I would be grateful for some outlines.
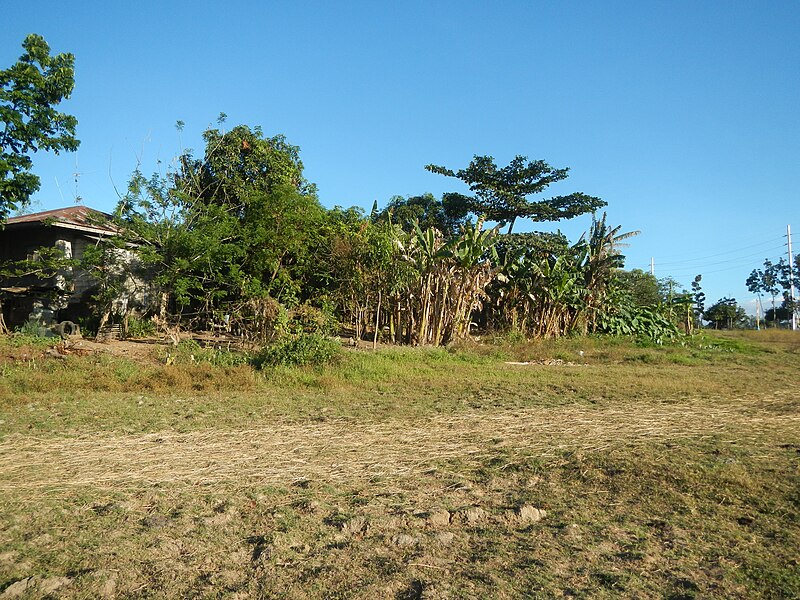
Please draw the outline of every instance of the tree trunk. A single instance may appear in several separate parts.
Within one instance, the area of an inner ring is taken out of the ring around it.
[[[101,332],[105,326],[108,322],[111,316],[111,312],[110,309],[106,309],[102,314],[98,328],[97,334],[95,340],[100,341]]]
[[[5,334],[9,333],[9,331],[5,322],[3,312],[3,308],[2,299],[0,299],[0,334]]]
[[[373,338],[373,350],[375,350],[377,346],[378,333],[380,322],[380,312],[381,308],[382,294],[379,290],[378,297],[376,313],[374,333]]]

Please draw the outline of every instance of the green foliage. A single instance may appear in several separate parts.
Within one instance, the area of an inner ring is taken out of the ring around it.
[[[140,338],[155,336],[158,330],[152,320],[140,318],[134,315],[129,315],[126,321],[126,335],[130,338]]]
[[[516,156],[507,167],[498,168],[492,156],[475,156],[466,169],[456,171],[437,165],[426,165],[426,169],[432,172],[460,179],[467,184],[474,195],[449,194],[447,200],[452,215],[472,213],[503,225],[508,224],[510,234],[517,218],[529,218],[535,222],[554,221],[572,218],[581,214],[594,211],[607,204],[598,198],[589,196],[580,192],[536,202],[528,200],[527,196],[543,192],[550,184],[567,178],[568,169],[555,169],[542,160],[530,161],[525,156]]]
[[[338,309],[342,323],[352,325],[356,339],[360,339],[366,332],[369,326],[375,327],[375,315],[391,306],[397,308],[416,275],[413,264],[403,259],[399,244],[405,235],[399,225],[385,221],[373,223],[353,211],[343,212],[335,210],[329,216],[323,235],[325,247],[319,252],[316,277]]]
[[[190,308],[208,316],[216,312],[233,313],[243,302],[268,296],[288,306],[300,303],[311,290],[303,288],[316,266],[314,255],[318,248],[325,212],[316,198],[313,187],[304,180],[297,148],[288,144],[283,136],[264,138],[261,130],[238,126],[226,134],[212,128],[205,133],[206,151],[202,161],[187,154],[182,157],[179,171],[163,176],[155,175],[148,180],[139,171],[135,172],[117,211],[120,226],[130,240],[138,245],[143,268],[165,293],[164,304],[174,303],[179,311]]]
[[[159,358],[168,365],[196,365],[205,364],[217,367],[233,367],[250,364],[253,358],[249,353],[229,350],[218,346],[204,347],[194,340],[189,339],[180,341],[176,346],[161,352]]]
[[[310,334],[331,335],[337,332],[339,325],[329,306],[327,310],[306,303],[294,307],[288,314],[287,330],[295,334],[304,333]]]
[[[619,336],[631,336],[650,341],[659,345],[665,343],[674,341],[679,338],[680,334],[677,328],[670,318],[657,306],[639,306],[628,293],[623,290],[615,290],[608,298],[603,310],[598,314],[597,327],[598,332]]]
[[[253,362],[258,368],[284,366],[305,366],[320,367],[334,362],[341,356],[342,350],[341,345],[338,341],[317,333],[302,333],[298,335],[287,336],[266,347],[254,358]]]
[[[457,235],[459,228],[465,224],[465,214],[453,213],[453,207],[443,200],[438,200],[430,193],[408,197],[396,196],[392,197],[386,208],[374,217],[373,221],[380,222],[390,221],[399,224],[405,231],[410,232],[415,222],[423,229],[434,228],[439,230],[448,238]]]
[[[693,280],[691,284],[694,318],[695,316],[695,325],[699,327],[702,325],[702,315],[705,309],[705,301],[706,297],[703,291],[700,283],[702,279],[702,275],[698,274]]]
[[[659,304],[662,299],[659,292],[658,281],[652,274],[643,271],[639,269],[634,269],[630,271],[619,271],[615,273],[616,280],[622,288],[629,292],[634,303],[638,306],[654,306]]]
[[[483,221],[479,220],[477,224],[468,223],[462,227],[460,235],[446,241],[438,230],[431,228],[423,231],[416,223],[412,235],[403,236],[397,240],[403,259],[413,266],[413,275],[409,281],[405,306],[397,301],[398,308],[404,308],[396,316],[396,332],[405,332],[405,340],[424,345],[438,345],[466,337],[469,333],[472,313],[482,307],[482,302],[488,298],[485,291],[497,275],[497,271],[494,267],[498,258],[495,250],[498,234],[498,227],[483,231]]]
[[[38,320],[33,319],[29,319],[17,328],[15,333],[21,340],[25,340],[27,342],[31,340],[43,340],[47,339],[51,341],[55,336],[48,328],[43,326]]]
[[[17,260],[11,260],[0,262],[0,278],[6,283],[30,277],[35,277],[41,280],[46,280],[56,277],[63,277],[62,288],[66,288],[73,267],[78,265],[77,261],[66,257],[63,249],[58,247],[41,247],[25,259]],[[57,289],[53,292],[57,294],[63,291]]]
[[[260,130],[239,125],[227,133],[212,128],[205,133],[206,148],[202,159],[185,153],[176,172],[148,179],[135,172],[117,215],[124,242],[137,248],[143,276],[155,282],[162,292],[159,317],[192,315],[196,322],[217,324],[222,316],[231,329],[260,346],[289,335],[333,333],[341,323],[357,342],[366,339],[435,346],[466,338],[474,324],[517,330],[525,336],[550,337],[594,331],[615,273],[623,265],[620,243],[632,234],[606,224],[606,214],[594,219],[587,235],[571,245],[562,234],[499,234],[499,227],[483,230],[484,217],[511,225],[518,216],[541,221],[569,218],[606,204],[581,193],[533,203],[527,197],[566,177],[567,169],[554,169],[545,163],[516,157],[509,166],[498,170],[491,157],[475,157],[468,169],[457,172],[429,165],[431,171],[461,178],[469,184],[476,197],[464,200],[451,193],[440,201],[429,194],[395,199],[380,213],[376,204],[367,219],[360,209],[323,209],[303,175],[298,149],[279,136],[265,138]],[[481,216],[476,223],[466,220],[469,213]]]
[[[714,329],[731,329],[743,326],[746,321],[746,314],[744,309],[738,305],[735,299],[731,298],[721,298],[703,313],[704,320],[709,321]]]
[[[284,135],[264,137],[261,127],[251,129],[245,125],[239,125],[227,132],[212,128],[205,131],[203,135],[206,145],[203,159],[199,159],[186,152],[181,158],[181,169],[176,175],[176,189],[207,204],[220,204],[233,209],[242,217],[247,208],[247,196],[254,192],[271,192],[282,186],[292,187],[304,195],[315,196],[315,188],[304,179],[302,162],[299,157],[299,148],[288,143]]]
[[[11,211],[26,205],[31,197],[40,187],[40,179],[31,172],[33,163],[30,154],[39,150],[58,152],[76,150],[80,142],[75,137],[77,121],[73,116],[57,112],[54,107],[71,95],[74,84],[74,55],[66,53],[51,56],[49,46],[40,35],[29,34],[22,44],[24,51],[18,62],[8,69],[0,71],[0,116],[3,126],[0,132],[0,224],[6,219]]]
[[[769,259],[764,259],[764,269],[754,269],[747,278],[746,284],[750,292],[757,294],[760,305],[762,293],[771,297],[771,309],[765,312],[765,320],[777,324],[781,321],[790,321],[793,311],[800,313],[800,302],[795,301],[793,306],[791,301],[790,290],[794,281],[795,288],[800,280],[800,253],[789,261],[782,257],[775,263]],[[780,306],[776,303],[776,299],[782,291],[783,301]]]
[[[620,227],[611,227],[606,224],[606,214],[594,219],[587,235],[571,246],[560,236],[540,237],[518,237],[514,244],[502,244],[499,282],[489,291],[493,301],[489,318],[496,327],[517,329],[527,335],[548,338],[574,333],[586,333],[597,329],[597,316],[606,302],[608,291],[617,269],[622,266],[624,257],[617,251],[622,242],[638,232],[620,233]]]

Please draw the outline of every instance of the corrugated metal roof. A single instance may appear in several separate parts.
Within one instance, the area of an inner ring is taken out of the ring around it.
[[[117,230],[114,225],[109,222],[111,215],[83,206],[75,206],[18,216],[7,219],[5,226],[27,223],[49,222],[53,225],[97,233],[115,234]]]

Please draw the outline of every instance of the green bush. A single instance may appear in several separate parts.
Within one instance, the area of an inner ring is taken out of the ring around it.
[[[635,337],[643,343],[653,343],[659,345],[674,341],[680,338],[679,330],[663,311],[663,307],[657,306],[639,306],[633,303],[629,294],[617,293],[598,315],[597,324],[598,332],[618,336],[622,335]]]
[[[157,331],[156,327],[152,320],[139,318],[131,315],[127,317],[126,330],[126,335],[130,338],[140,338],[154,336]]]
[[[34,319],[30,319],[21,325],[16,329],[16,333],[23,338],[43,339],[57,337],[38,321]]]
[[[302,333],[297,335],[283,338],[265,348],[256,356],[254,363],[258,368],[281,366],[312,366],[319,367],[333,362],[340,357],[342,351],[340,342],[316,333],[307,334]]]

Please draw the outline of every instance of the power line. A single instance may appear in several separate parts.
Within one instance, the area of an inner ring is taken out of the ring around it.
[[[775,252],[783,249],[785,245],[765,249],[758,252],[719,261],[704,262],[704,259],[692,259],[670,263],[663,263],[656,261],[655,266],[657,270],[664,270],[672,272],[677,271],[694,271],[711,267],[728,264],[735,262],[739,264],[733,266],[745,266],[753,263],[752,258],[762,257],[765,252]],[[650,269],[650,264],[639,267],[643,270]],[[699,264],[688,264],[696,262]]]
[[[786,236],[780,236],[761,242],[746,246],[740,246],[735,249],[725,251],[701,257],[669,261],[658,261],[658,264],[662,266],[673,264],[680,264],[688,262],[701,261],[716,257],[735,253],[757,247],[775,243],[783,239]],[[781,242],[781,248],[786,244]],[[772,249],[767,250],[762,250],[762,252],[767,251],[772,251]]]

